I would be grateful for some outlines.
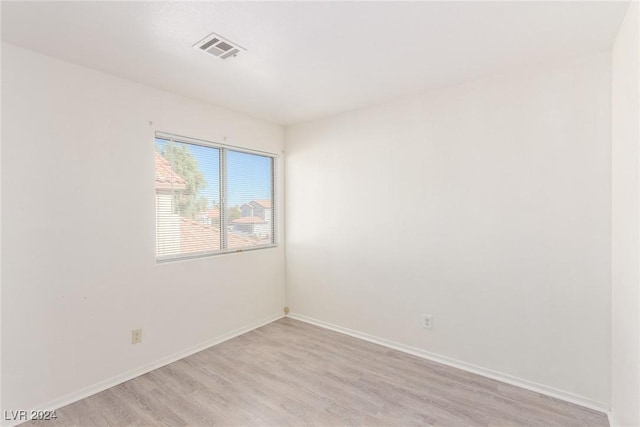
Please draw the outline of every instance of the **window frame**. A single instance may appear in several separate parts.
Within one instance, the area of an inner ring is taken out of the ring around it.
[[[157,248],[154,256],[157,264],[229,254],[245,252],[278,247],[279,236],[277,224],[277,190],[277,170],[278,154],[236,146],[228,144],[223,144],[159,131],[155,131],[154,138],[154,152],[157,138],[168,141],[196,145],[219,150],[219,186],[220,230],[221,238],[220,244],[223,248],[215,250],[157,256]],[[272,230],[271,243],[239,248],[228,248],[228,228],[230,224],[227,213],[227,151],[232,151],[261,156],[269,158],[271,162],[271,220]],[[158,247],[158,230],[156,221],[155,238],[154,248]],[[157,202],[156,205],[156,220],[157,218]]]

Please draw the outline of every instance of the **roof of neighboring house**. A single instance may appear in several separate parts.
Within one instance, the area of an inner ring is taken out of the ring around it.
[[[259,217],[253,216],[248,216],[246,217],[241,217],[231,221],[231,224],[263,224],[267,223],[267,221]]]
[[[266,209],[268,209],[272,208],[272,201],[269,199],[254,199],[252,201]]]
[[[213,207],[211,208],[210,208],[206,211],[206,215],[210,218],[219,218],[220,216],[220,209],[217,207]]]
[[[216,228],[185,218],[181,218],[181,253],[189,253],[220,250],[220,230]],[[252,238],[243,236],[232,232],[227,233],[228,244],[229,248],[253,246],[260,242]]]
[[[156,151],[155,156],[155,185],[156,189],[169,189],[178,190],[187,188],[187,181],[175,172],[175,171],[167,160],[160,154]]]

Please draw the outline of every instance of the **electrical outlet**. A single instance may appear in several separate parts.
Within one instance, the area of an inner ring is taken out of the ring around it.
[[[423,315],[423,328],[426,329],[433,329],[433,316],[431,315],[425,315],[427,314]]]
[[[131,337],[132,344],[136,344],[141,342],[142,340],[142,329],[135,329],[137,330],[132,330]]]

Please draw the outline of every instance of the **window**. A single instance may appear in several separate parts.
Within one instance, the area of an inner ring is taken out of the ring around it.
[[[156,259],[162,261],[269,247],[275,246],[274,227],[274,170],[275,156],[196,140],[157,133],[155,143],[156,248]]]

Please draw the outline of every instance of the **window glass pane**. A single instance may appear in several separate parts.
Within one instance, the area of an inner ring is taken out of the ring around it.
[[[273,243],[273,181],[272,177],[273,161],[270,157],[230,150],[226,150],[228,232],[227,236],[228,248],[242,248],[269,244]]]
[[[220,212],[219,206],[220,202],[220,149],[156,138],[155,169],[156,221],[156,253],[158,257],[183,254],[190,254],[221,250]]]

